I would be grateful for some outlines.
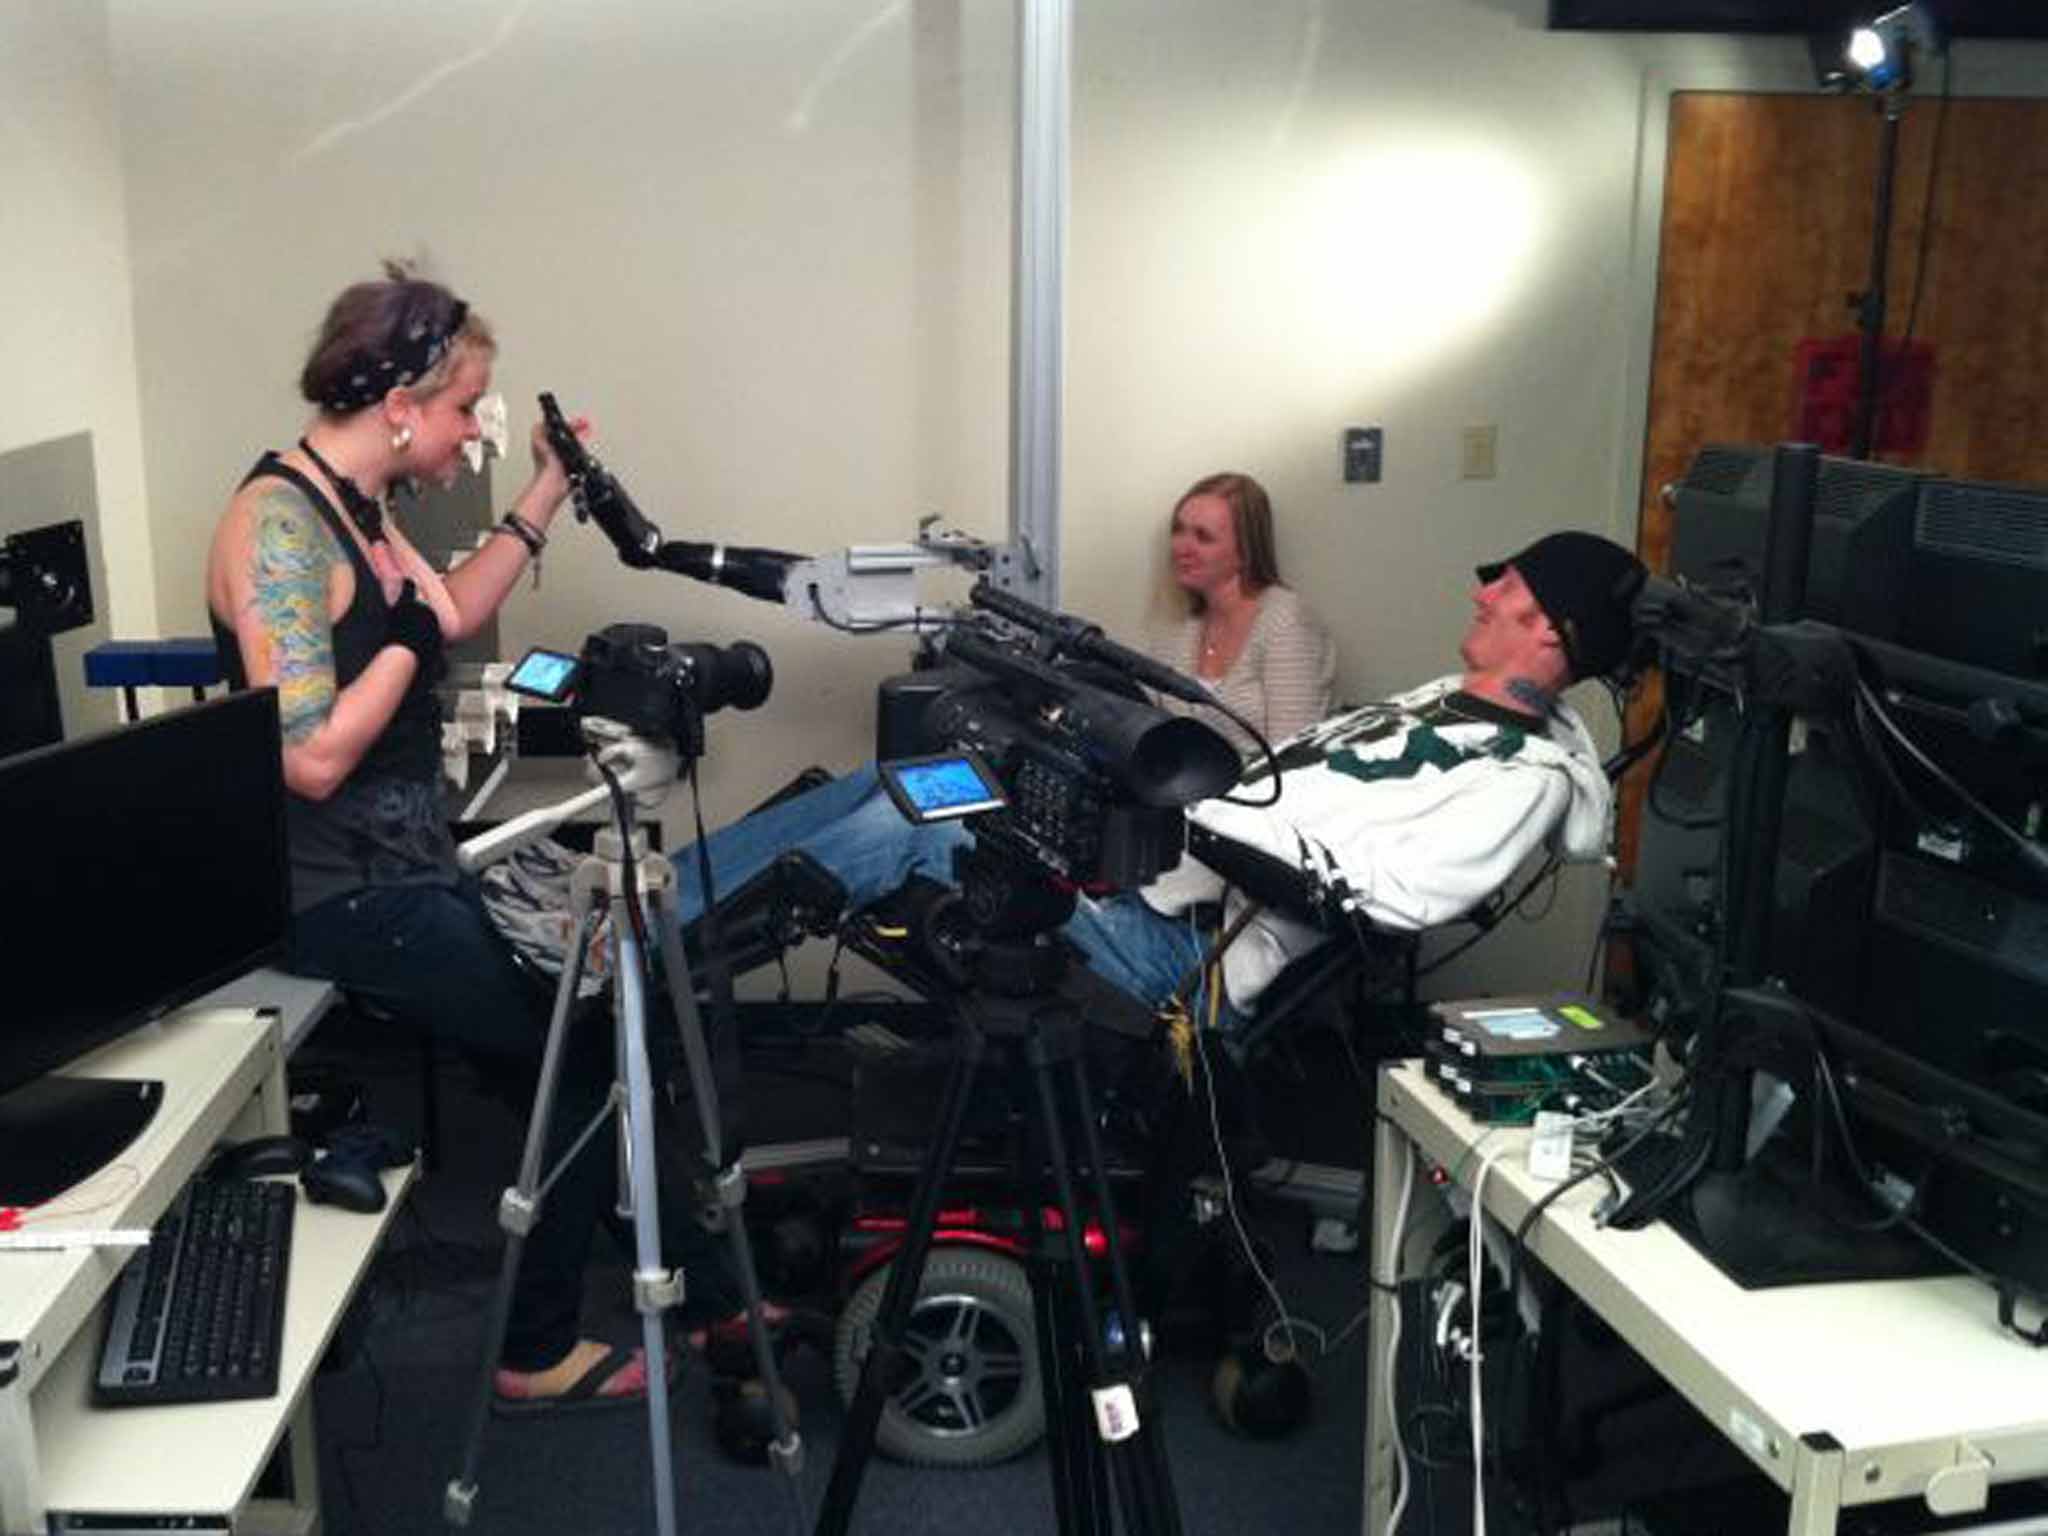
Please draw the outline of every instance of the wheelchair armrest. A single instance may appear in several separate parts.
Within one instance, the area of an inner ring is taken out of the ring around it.
[[[1331,917],[1331,900],[1321,883],[1297,867],[1262,850],[1228,838],[1191,820],[1188,824],[1187,853],[1264,907],[1323,927]]]

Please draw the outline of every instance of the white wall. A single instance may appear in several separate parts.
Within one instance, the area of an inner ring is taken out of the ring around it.
[[[117,114],[103,8],[0,0],[0,312],[0,454],[90,432],[99,518],[86,517],[88,541],[103,562],[105,590],[95,591],[96,635],[148,636],[158,633],[150,527],[146,509]],[[86,695],[77,659],[87,631],[57,642],[67,730],[112,721],[117,706],[107,694]],[[40,509],[0,507],[0,531],[11,532],[77,516],[89,508]]]
[[[245,462],[297,429],[290,383],[324,300],[384,254],[421,251],[500,325],[500,378],[520,420],[542,386],[598,418],[607,459],[669,533],[815,549],[908,536],[920,511],[1000,535],[1005,502],[1013,8],[996,0],[464,0],[303,8],[253,0],[109,0],[121,116],[159,604],[168,627],[197,624],[204,533]],[[1633,540],[1665,99],[1671,84],[1804,86],[1804,50],[1796,41],[1549,34],[1534,0],[1078,0],[1073,107],[1064,604],[1128,633],[1142,625],[1170,499],[1201,472],[1238,466],[1266,480],[1282,513],[1284,568],[1339,632],[1344,693],[1363,697],[1450,667],[1471,565],[1563,524]],[[507,611],[507,648],[631,616],[666,623],[678,637],[761,638],[779,665],[777,695],[758,717],[713,722],[712,815],[727,817],[803,761],[848,762],[864,754],[873,680],[901,664],[899,643],[847,641],[734,596],[620,569],[588,532],[551,547],[544,585]],[[1558,981],[1583,969],[1599,882],[1579,880],[1543,928],[1493,939],[1473,982]],[[1369,488],[1338,483],[1338,435],[1351,424],[1386,427],[1386,480]],[[1457,479],[1460,428],[1498,428],[1499,478]]]

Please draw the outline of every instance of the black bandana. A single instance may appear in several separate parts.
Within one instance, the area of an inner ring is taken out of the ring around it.
[[[467,304],[457,299],[442,325],[434,326],[421,317],[411,320],[390,338],[381,352],[359,351],[351,356],[339,382],[318,403],[326,410],[340,414],[357,410],[381,400],[388,390],[412,384],[441,361],[467,317]]]

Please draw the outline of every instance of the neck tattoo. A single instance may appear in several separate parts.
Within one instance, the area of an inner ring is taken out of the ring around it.
[[[385,542],[383,505],[360,489],[352,478],[340,473],[302,436],[298,441],[298,446],[327,479],[340,498],[346,511],[361,530],[366,540],[373,544]]]

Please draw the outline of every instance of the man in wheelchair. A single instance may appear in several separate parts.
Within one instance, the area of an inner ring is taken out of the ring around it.
[[[1350,922],[1408,934],[1461,917],[1494,892],[1540,847],[1575,861],[1605,855],[1612,800],[1596,748],[1581,718],[1561,697],[1570,683],[1611,673],[1631,650],[1630,601],[1643,569],[1630,552],[1594,534],[1560,531],[1477,571],[1472,615],[1459,645],[1461,670],[1386,701],[1340,712],[1279,745],[1277,793],[1269,764],[1255,762],[1231,797],[1203,802],[1189,811],[1191,854],[1141,892],[1081,901],[1063,931],[1096,975],[1150,1010],[1187,991],[1214,939],[1190,915],[1220,902],[1228,942],[1221,952],[1222,991],[1205,1001],[1227,1038],[1241,1031],[1280,972]],[[897,894],[911,879],[949,880],[954,850],[972,838],[957,821],[912,825],[886,797],[872,765],[774,804],[707,837],[705,845],[721,907],[735,916],[783,907],[826,922],[835,888],[850,914]],[[701,913],[696,845],[678,850],[679,909],[687,931]]]

